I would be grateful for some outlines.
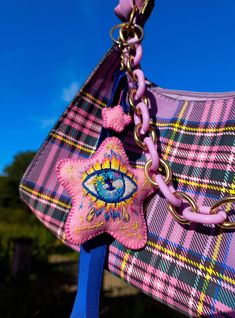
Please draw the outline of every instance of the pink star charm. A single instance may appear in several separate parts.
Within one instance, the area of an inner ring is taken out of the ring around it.
[[[110,107],[103,108],[102,111],[103,127],[106,128],[111,129],[117,132],[122,132],[126,126],[130,124],[131,120],[132,120],[130,115],[127,115],[125,114],[121,105],[118,105],[112,108]]]
[[[128,248],[133,249],[139,249],[144,247],[147,241],[147,229],[144,216],[143,207],[143,202],[147,196],[153,192],[154,188],[150,185],[145,176],[143,168],[134,169],[130,166],[129,161],[122,144],[118,138],[114,137],[110,137],[103,142],[97,151],[91,158],[74,160],[70,159],[61,160],[57,165],[57,175],[60,182],[66,189],[70,195],[72,200],[72,207],[67,218],[65,226],[65,234],[68,241],[73,244],[78,245],[104,232],[108,233]]]

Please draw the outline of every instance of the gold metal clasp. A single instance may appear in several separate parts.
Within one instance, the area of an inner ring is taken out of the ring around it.
[[[230,203],[235,203],[235,196],[228,196],[230,197],[225,197],[217,201],[211,208],[210,212],[211,214],[215,214],[217,209],[221,207],[222,206],[226,205]],[[235,222],[230,222],[224,221],[224,222],[220,224],[216,224],[220,227],[224,229],[235,229]]]

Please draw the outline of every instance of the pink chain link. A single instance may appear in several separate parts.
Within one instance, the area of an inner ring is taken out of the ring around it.
[[[156,181],[162,193],[170,204],[171,204],[175,207],[177,207],[181,206],[182,202],[181,200],[174,196],[175,189],[174,189],[172,185],[171,184],[171,188],[166,184],[162,175],[161,174],[157,174],[155,178]],[[172,188],[173,190],[173,191],[171,190]]]
[[[137,44],[136,47],[136,52],[133,62],[133,66],[135,66],[139,65],[142,58],[143,52],[142,46],[141,44]]]
[[[141,134],[145,134],[149,129],[150,123],[150,118],[149,113],[147,107],[147,105],[143,102],[141,102],[137,104],[136,108],[141,111],[142,121],[142,126],[140,132]],[[141,119],[140,118],[137,114],[133,114],[135,115],[135,124],[141,123]]]
[[[144,141],[147,146],[148,152],[145,153],[147,160],[152,159],[151,170],[153,171],[157,171],[159,168],[159,162],[160,164],[159,156],[158,154],[156,145],[154,143],[152,138],[150,137],[146,137],[144,140]]]
[[[218,224],[222,223],[226,220],[227,216],[226,212],[220,210],[215,214],[210,214],[211,208],[206,206],[200,206],[199,209],[200,213],[198,213],[192,212],[191,207],[188,207],[184,209],[182,213],[183,217],[192,222],[195,222],[205,224]]]
[[[199,206],[197,213],[193,212],[190,207],[185,208],[182,213],[182,216],[187,220],[191,222],[195,222],[205,224],[217,224],[222,223],[226,220],[227,216],[225,212],[219,209],[216,214],[210,214],[211,208],[206,206]],[[175,190],[172,184],[166,184],[163,177],[160,173],[156,173],[155,180],[158,185],[160,190],[170,204],[176,208],[181,206],[182,200],[174,195]],[[134,99],[137,101],[143,99],[146,89],[144,72],[140,69],[136,69],[132,72],[134,76],[137,81],[137,85],[127,73],[129,89],[137,89]],[[136,109],[140,109],[142,121],[138,113],[134,113],[134,121],[135,125],[142,123],[142,126],[140,130],[140,134],[145,134],[149,130],[150,124],[150,117],[147,105],[142,101],[137,104]],[[157,147],[154,143],[152,137],[144,137],[144,142],[147,146],[147,150],[145,153],[147,160],[152,158],[152,162],[151,169],[153,171],[158,171],[160,163],[158,154]],[[142,57],[142,46],[140,43],[134,47],[136,47],[135,54],[133,61],[132,66],[138,66]],[[130,39],[130,43],[131,41],[134,39]]]
[[[143,71],[140,69],[136,69],[135,71],[134,69],[133,75],[137,78],[138,82],[138,85],[137,90],[135,96],[134,95],[135,100],[138,100],[142,98],[145,92],[146,88],[145,81],[145,77]]]
[[[134,6],[133,5],[133,0],[119,0],[119,4],[118,5],[114,10],[116,14],[120,19],[124,21],[128,21],[129,17]],[[139,9],[140,8],[144,5],[145,0],[135,0],[135,3]]]

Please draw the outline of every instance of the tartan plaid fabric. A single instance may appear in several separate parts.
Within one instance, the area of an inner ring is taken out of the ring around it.
[[[235,317],[235,231],[225,231],[218,227],[195,224],[182,226],[173,220],[167,209],[167,203],[160,193],[156,192],[144,203],[149,233],[146,248],[140,251],[130,251],[116,241],[110,245],[108,259],[108,270],[140,289],[147,294],[192,317]],[[235,194],[235,128],[235,94],[190,94],[186,92],[176,92],[160,89],[149,83],[148,88],[148,96],[151,101],[151,115],[158,134],[158,149],[161,157],[168,161],[173,171],[175,187],[189,194],[200,204],[211,206],[217,200],[222,197]],[[31,208],[39,219],[62,240],[67,244],[64,234],[64,225],[72,203],[67,193],[59,184],[55,175],[55,163],[64,158],[90,157],[95,151],[102,125],[101,118],[101,109],[108,103],[113,83],[113,75],[120,63],[118,51],[111,49],[59,120],[23,177],[20,187],[21,197]],[[133,125],[124,138],[124,146],[133,167],[144,166],[145,158],[133,140]],[[232,212],[230,220],[235,219]],[[77,245],[72,248],[78,249]]]

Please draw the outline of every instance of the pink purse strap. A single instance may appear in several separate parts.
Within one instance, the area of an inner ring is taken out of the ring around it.
[[[139,25],[143,25],[150,15],[153,9],[155,2],[155,0],[119,0],[119,4],[115,7],[114,11],[117,16],[118,16],[120,20],[125,21],[123,22],[129,21],[132,12],[135,7],[138,10],[137,13],[139,15],[138,20]]]
[[[172,173],[170,165],[164,160],[159,158],[157,147],[157,136],[155,130],[151,125],[149,110],[150,106],[149,101],[146,96],[146,86],[144,73],[139,64],[142,57],[142,47],[141,43],[144,32],[141,26],[137,24],[139,13],[145,14],[146,7],[155,5],[153,0],[141,0],[137,1],[127,0],[120,0],[118,5],[115,9],[115,12],[122,21],[128,21],[113,28],[112,30],[120,28],[120,36],[118,40],[113,39],[119,45],[121,52],[122,68],[126,70],[127,74],[129,89],[129,102],[134,114],[134,121],[135,125],[134,136],[137,145],[141,147],[145,153],[147,161],[145,165],[145,174],[148,181],[154,186],[161,191],[168,203],[168,210],[172,215],[175,220],[183,224],[188,224],[195,222],[205,224],[216,224],[222,228],[227,229],[235,229],[235,222],[231,222],[227,221],[227,214],[221,208],[225,205],[235,202],[235,196],[226,197],[218,201],[211,207],[198,205],[190,195],[176,190],[172,183]],[[182,206],[183,202],[187,202],[187,207],[180,214],[177,209]],[[123,34],[127,34],[126,38]]]

